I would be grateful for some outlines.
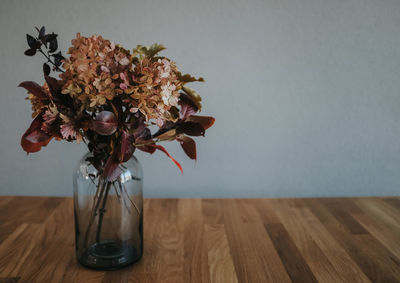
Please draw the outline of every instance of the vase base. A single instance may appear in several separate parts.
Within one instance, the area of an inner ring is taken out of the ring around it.
[[[108,240],[102,242],[93,244],[93,245],[86,249],[84,253],[78,258],[79,263],[87,267],[94,269],[106,270],[119,269],[134,263],[141,259],[142,252],[137,250],[130,245],[125,245],[116,241]]]

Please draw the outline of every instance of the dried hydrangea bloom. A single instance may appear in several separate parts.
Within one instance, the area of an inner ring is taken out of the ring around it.
[[[182,82],[178,80],[178,70],[175,63],[166,58],[155,59],[146,57],[140,58],[136,65],[132,67],[132,55],[127,51],[100,36],[83,37],[78,33],[76,39],[72,40],[72,45],[69,49],[70,58],[66,59],[63,65],[66,71],[60,78],[64,79],[62,93],[70,95],[75,101],[79,101],[86,110],[92,111],[106,104],[116,96],[125,94],[124,101],[128,103],[129,108],[132,113],[139,111],[145,116],[147,121],[154,120],[157,125],[161,125],[166,121],[176,121],[179,92],[182,86]]]
[[[107,100],[112,100],[117,94],[122,94],[124,90],[120,86],[123,81],[118,74],[124,72],[128,72],[131,67],[131,56],[129,52],[109,41],[104,39],[100,36],[94,35],[88,38],[82,36],[78,33],[76,39],[72,40],[72,46],[68,51],[70,57],[64,61],[63,67],[66,71],[60,76],[64,80],[62,94],[68,94],[73,98],[77,98],[86,109],[94,109],[100,106],[105,105]]]
[[[172,62],[166,58],[159,59],[154,62],[147,58],[143,58],[134,68],[134,75],[132,78],[135,84],[131,98],[133,99],[131,102],[131,112],[136,112],[138,110],[149,120],[153,119],[157,121],[157,125],[163,125],[162,121],[171,120],[171,121],[176,120],[175,110],[171,109],[178,105],[179,91],[181,88],[182,83],[179,81],[177,76],[178,70],[174,62]]]
[[[28,93],[28,97],[25,99],[30,100],[32,107],[32,118],[34,118],[42,112],[47,106],[44,102],[43,100],[37,99],[39,98],[31,93]],[[42,89],[47,96],[50,96],[50,92],[47,83],[45,83],[42,87]]]

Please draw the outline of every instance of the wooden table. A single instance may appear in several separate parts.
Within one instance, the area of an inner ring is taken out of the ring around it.
[[[142,260],[133,266],[117,271],[101,272],[83,268],[76,262],[74,250],[74,235],[72,199],[49,197],[0,197],[0,282],[186,282],[386,282],[400,282],[400,197],[370,198],[279,199],[146,199],[144,211],[144,227],[145,250]]]

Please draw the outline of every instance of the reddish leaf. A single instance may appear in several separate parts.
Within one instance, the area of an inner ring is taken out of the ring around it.
[[[92,122],[92,129],[98,133],[98,134],[107,136],[112,134],[117,130],[118,124],[116,117],[112,112],[107,111],[103,111],[98,114],[97,114],[95,118]]]
[[[43,90],[41,86],[36,83],[32,81],[26,81],[22,82],[17,86],[25,88],[26,90],[34,95],[38,98],[42,100],[47,99],[47,95],[46,94]]]
[[[181,146],[188,157],[194,160],[198,159],[197,158],[196,149],[196,145],[195,141],[191,138],[187,136],[179,136],[181,137],[177,137],[177,141],[179,141],[181,145]]]
[[[24,53],[24,55],[29,56],[34,56],[36,53],[36,49],[27,49]]]
[[[135,149],[133,145],[134,140],[133,135],[128,134],[126,131],[122,131],[121,136],[120,142],[109,158],[104,166],[103,172],[103,176],[107,181],[111,182],[115,181],[122,172],[122,169],[118,166],[123,162],[128,161],[131,157]]]
[[[134,137],[137,138],[146,139],[151,138],[151,134],[150,130],[149,130],[144,122],[141,122],[136,129],[134,133]]]
[[[162,127],[155,133],[151,136],[154,138],[155,138],[167,132],[172,129],[175,129],[177,124],[170,121],[166,121]]]
[[[208,116],[203,116],[193,115],[189,117],[188,117],[186,121],[188,122],[192,122],[196,123],[201,124],[204,129],[206,130],[211,127],[214,123],[215,122],[215,118]]]
[[[125,162],[129,160],[133,154],[135,150],[135,148],[133,145],[134,139],[133,135],[131,135],[125,131],[122,131],[121,138],[120,150],[121,154],[120,159],[121,162]]]
[[[171,129],[157,136],[157,140],[158,139],[161,141],[170,141],[174,140],[177,134],[176,129]]]
[[[171,156],[163,146],[154,144],[148,144],[150,145],[142,146],[137,146],[138,149],[148,153],[153,154],[157,149],[163,151],[175,164],[180,170],[183,175],[183,170],[181,165]],[[148,142],[152,141],[150,140],[151,141],[146,141]],[[144,141],[143,143],[145,143]]]
[[[34,48],[36,43],[36,39],[32,36],[28,34],[26,34],[27,41],[28,45],[32,48]]]
[[[190,88],[183,85],[182,88],[183,93],[181,93],[181,97],[182,96],[186,95],[191,102],[195,104],[199,111],[200,109],[201,111],[201,100],[202,100],[200,96],[197,92]]]
[[[114,99],[112,103],[111,102],[111,106],[117,119],[120,122],[118,123],[123,123],[124,121],[124,114],[122,106],[122,103],[120,99]]]
[[[119,167],[120,162],[118,162],[118,157],[117,159],[118,152],[115,150],[110,156],[104,166],[103,172],[103,176],[106,180],[107,181],[112,182],[116,180],[121,173],[122,171]]]
[[[45,146],[49,143],[52,138],[53,137],[48,135],[48,134],[41,130],[42,124],[43,123],[42,114],[36,117],[31,124],[29,128],[24,134],[21,139],[21,145],[24,150],[28,153],[36,152],[40,151],[41,147]]]
[[[38,32],[39,32],[39,37],[41,40],[43,44],[47,43],[44,41],[45,33],[45,28],[43,25]]]
[[[44,63],[43,66],[43,71],[45,76],[48,76],[49,75],[51,70],[49,65],[46,63]]]
[[[150,138],[145,138],[141,136],[135,137],[135,145],[139,150],[152,154],[155,152],[156,148],[153,147],[153,139],[152,141],[151,136],[150,134]],[[147,128],[145,130],[151,131]],[[138,146],[138,144],[140,144],[143,146]]]
[[[57,79],[54,78],[49,76],[45,75],[45,79],[48,85],[50,92],[53,96],[54,97],[56,97],[58,93],[60,86],[58,83]]]
[[[139,150],[152,154],[156,151],[156,148],[152,145],[145,145],[143,146],[136,146]]]
[[[27,34],[26,37],[27,35],[27,40],[28,44],[31,49],[39,49],[41,45],[41,42],[37,40],[33,37],[31,35]]]
[[[62,54],[60,50],[59,52],[55,53],[54,53],[51,55],[54,59],[54,63],[57,67],[61,66],[62,62],[62,60],[66,59],[65,58]]]
[[[201,124],[192,122],[185,122],[179,125],[179,131],[184,133],[190,136],[204,136],[205,130]]]
[[[58,47],[58,43],[56,38],[55,38],[51,40],[49,46],[49,51],[52,53],[56,51]]]
[[[181,93],[180,95],[180,99],[179,104],[181,106],[180,113],[180,118],[184,120],[188,117],[194,114],[198,111],[198,107],[196,105],[185,93]]]
[[[176,165],[180,170],[183,175],[183,170],[181,165],[171,156],[163,146],[159,145],[152,145],[152,147],[153,147],[164,152]]]

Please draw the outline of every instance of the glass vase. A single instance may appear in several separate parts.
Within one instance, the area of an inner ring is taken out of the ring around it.
[[[142,170],[139,162],[134,156],[126,162],[119,165],[117,178],[108,182],[88,160],[91,156],[89,152],[80,161],[74,173],[74,204],[76,253],[79,263],[90,268],[106,270],[120,268],[132,264],[141,258],[143,251],[143,206],[142,183]]]

